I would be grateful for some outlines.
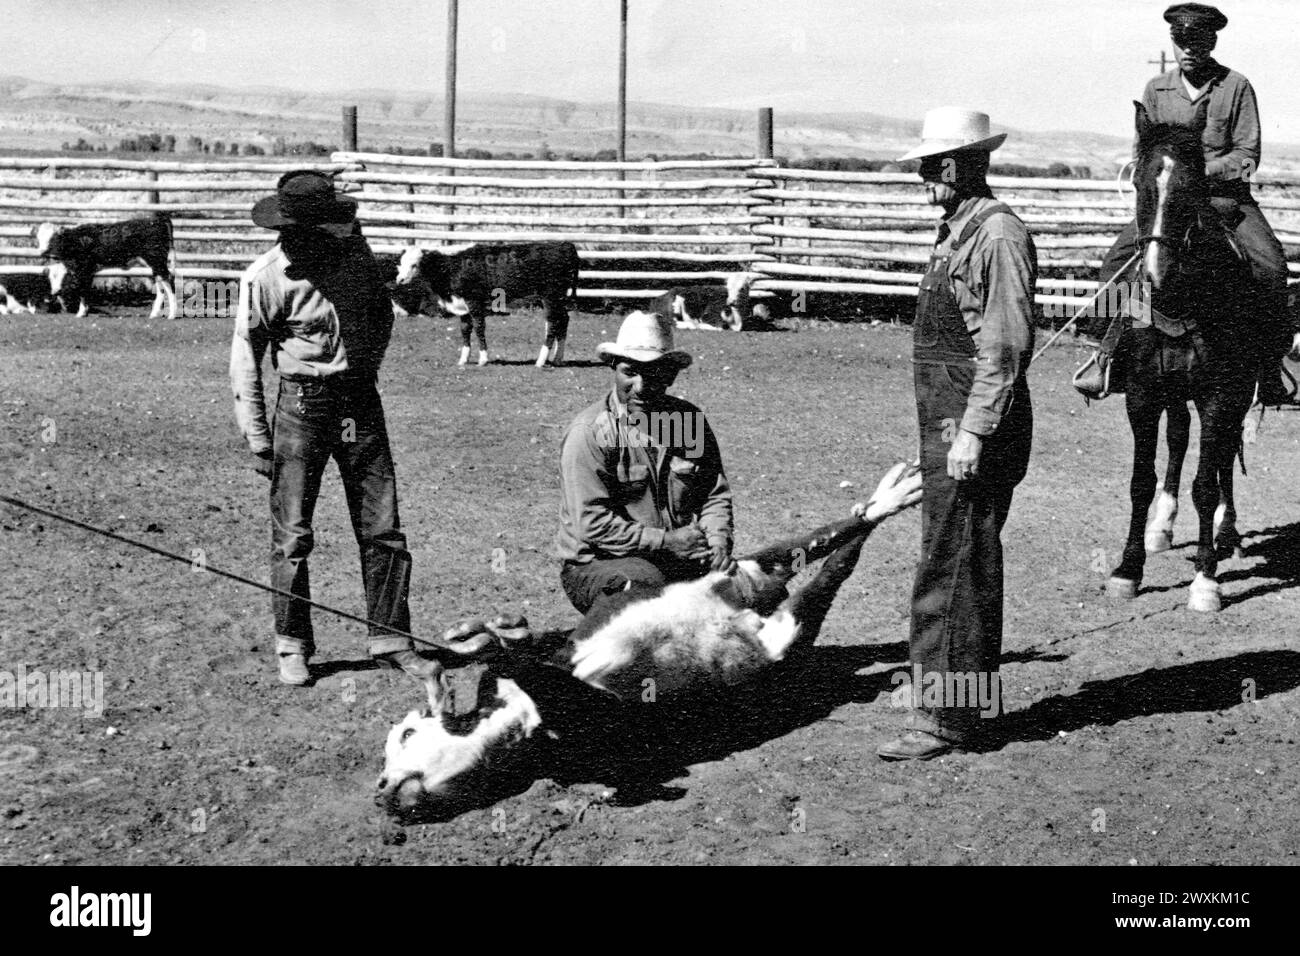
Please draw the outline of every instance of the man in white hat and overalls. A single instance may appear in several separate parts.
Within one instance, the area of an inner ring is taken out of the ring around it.
[[[633,312],[624,319],[616,342],[604,342],[597,347],[598,358],[611,367],[614,379],[611,391],[572,420],[562,439],[560,525],[555,542],[561,562],[561,584],[574,606],[584,615],[601,596],[637,585],[660,587],[667,583],[699,577],[711,570],[729,571],[734,567],[732,498],[717,442],[702,412],[689,402],[666,394],[680,370],[692,364],[690,354],[674,348],[671,325],[657,313]]]
[[[913,357],[923,482],[921,555],[915,579],[909,646],[914,710],[903,736],[878,748],[885,759],[927,759],[974,743],[983,719],[1000,713],[999,666],[1002,634],[1003,580],[1001,533],[1016,486],[1025,475],[1031,446],[1032,413],[1026,376],[1033,340],[1037,254],[1024,223],[1005,205],[994,198],[985,180],[991,152],[1005,140],[1005,134],[991,135],[986,113],[943,107],[925,115],[921,145],[899,160],[921,159],[920,175],[930,203],[944,210],[929,267],[921,283],[913,335]]]

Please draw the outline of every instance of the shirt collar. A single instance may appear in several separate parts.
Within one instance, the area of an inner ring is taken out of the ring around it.
[[[1163,82],[1159,88],[1164,89],[1170,89],[1186,93],[1187,82],[1180,67],[1176,63],[1170,72],[1161,76]],[[1222,80],[1230,71],[1211,57],[1208,64],[1209,78],[1206,82],[1211,85]]]
[[[961,201],[951,216],[941,219],[940,236],[940,242],[952,235],[960,235],[961,231],[973,216],[977,214],[987,203],[993,200],[992,192],[988,190],[969,196]]]

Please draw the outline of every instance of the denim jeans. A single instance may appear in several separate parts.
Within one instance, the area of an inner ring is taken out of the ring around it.
[[[413,647],[409,637],[397,636],[377,625],[387,625],[409,634],[410,626],[405,577],[395,583],[389,578],[395,568],[404,573],[410,562],[405,537],[400,530],[394,470],[380,398],[373,379],[342,377],[319,379],[281,378],[272,428],[273,465],[270,495],[272,518],[271,586],[309,600],[311,596],[308,558],[314,543],[312,520],[323,474],[331,456],[338,464],[354,532],[359,548],[370,625],[369,650],[372,655]],[[295,650],[310,655],[315,646],[309,605],[278,594],[272,600],[279,652]]]

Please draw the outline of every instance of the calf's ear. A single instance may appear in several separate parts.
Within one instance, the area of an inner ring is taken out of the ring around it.
[[[443,669],[439,667],[424,680],[430,710],[436,715],[441,712],[449,699],[448,690]]]

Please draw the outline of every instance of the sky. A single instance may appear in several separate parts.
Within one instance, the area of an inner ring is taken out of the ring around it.
[[[1128,136],[1132,129],[1132,102],[1159,68],[1148,63],[1170,45],[1160,0],[629,0],[628,99],[702,107],[775,107],[779,111],[863,111],[918,120],[931,106],[956,105],[988,111],[996,123],[1027,130],[1085,130]],[[368,88],[442,92],[448,0],[7,0],[0,73],[56,82],[120,80],[278,86],[315,92]],[[619,0],[459,0],[458,89],[463,94],[522,92],[585,101],[612,101],[616,94]],[[1300,143],[1300,109],[1291,97],[1300,61],[1300,4],[1290,0],[1225,0],[1219,6],[1229,18],[1215,57],[1249,77],[1259,98],[1265,142]]]

